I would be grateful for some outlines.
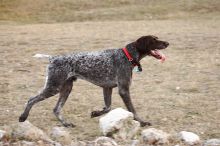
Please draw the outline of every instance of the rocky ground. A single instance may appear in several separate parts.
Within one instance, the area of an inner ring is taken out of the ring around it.
[[[43,131],[29,122],[30,121],[26,121],[22,123],[15,124],[8,126],[4,130],[0,130],[0,145],[5,146],[17,145],[28,146],[34,146],[38,145],[43,146],[117,146],[121,145],[134,146],[156,146],[160,145],[169,146],[181,146],[201,146],[199,145],[208,146],[220,146],[220,139],[201,140],[199,136],[194,133],[190,132],[184,131],[173,133],[169,133],[153,128],[147,128],[143,130],[140,129],[140,123],[133,120],[133,114],[121,108],[118,108],[113,110],[104,116],[99,119],[99,125],[100,131],[103,136],[98,137],[92,141],[80,141],[76,139],[73,139],[68,128],[62,127],[57,126],[52,128],[49,134],[47,134]]]

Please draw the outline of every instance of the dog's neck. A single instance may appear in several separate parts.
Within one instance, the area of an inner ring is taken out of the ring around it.
[[[141,57],[140,54],[137,49],[135,45],[135,43],[130,43],[132,44],[128,44],[126,47],[126,48],[128,52],[126,53],[129,53],[131,57],[132,60],[130,62],[134,65],[132,66],[137,66],[137,72],[141,72],[142,70],[142,68],[140,62]]]
[[[138,51],[135,46],[135,45],[134,41],[133,43],[131,43],[127,45],[126,46],[127,51],[128,49],[129,54],[131,54],[132,58],[139,62],[141,59],[140,53]]]

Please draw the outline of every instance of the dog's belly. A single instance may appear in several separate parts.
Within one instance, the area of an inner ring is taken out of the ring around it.
[[[75,74],[77,78],[85,80],[94,84],[98,86],[105,87],[115,87],[117,86],[117,82],[116,77],[114,73],[110,71],[103,72],[103,69],[102,72],[94,72],[94,69],[93,71],[87,70],[83,71],[85,72],[79,72]]]
[[[115,80],[111,80],[105,79],[95,80],[82,77],[79,77],[79,78],[87,81],[95,85],[102,87],[117,87],[117,84]]]

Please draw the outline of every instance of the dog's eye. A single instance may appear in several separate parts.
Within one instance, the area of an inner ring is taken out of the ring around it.
[[[158,40],[155,38],[153,38],[153,42],[156,42]]]

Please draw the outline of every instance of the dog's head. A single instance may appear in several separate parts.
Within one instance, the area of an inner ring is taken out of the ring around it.
[[[140,55],[140,59],[146,56],[147,55],[152,56],[158,59],[161,59],[163,61],[165,60],[165,56],[158,50],[161,50],[167,48],[169,45],[169,43],[165,41],[159,40],[158,37],[150,35],[146,36],[143,36],[138,39],[134,42],[135,47],[139,53]]]

